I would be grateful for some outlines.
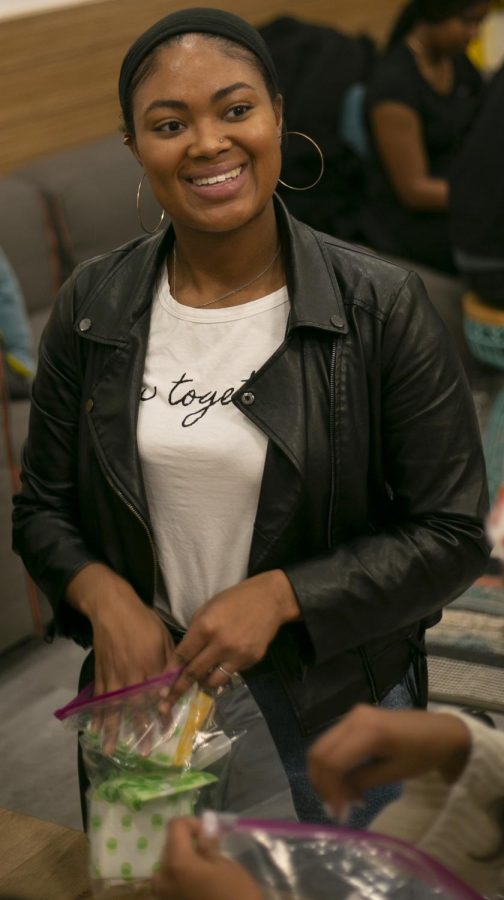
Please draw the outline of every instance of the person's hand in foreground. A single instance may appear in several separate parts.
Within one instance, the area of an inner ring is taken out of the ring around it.
[[[106,565],[99,563],[93,563],[81,569],[67,587],[67,601],[90,620],[93,630],[93,647],[95,655],[95,695],[118,690],[133,684],[137,684],[168,670],[173,653],[174,643],[158,614],[143,603],[131,585]]]
[[[152,888],[154,896],[163,900],[264,900],[264,895],[259,887],[241,865],[224,857],[220,854],[217,840],[209,838],[204,834],[202,823],[196,818],[180,818],[171,821],[169,825],[159,873],[153,880]]]
[[[131,585],[108,567],[100,563],[93,563],[80,570],[71,581],[67,589],[67,600],[77,610],[88,617],[92,625],[95,662],[94,695],[117,691],[134,684],[138,684],[169,670],[175,644],[157,612],[143,603]],[[102,732],[102,746],[105,753],[113,753],[118,739],[121,717],[118,711],[112,710],[96,717],[95,730]],[[145,731],[145,710],[139,709],[139,737]],[[148,751],[148,744],[145,740],[142,746],[144,753]]]
[[[273,570],[256,575],[220,592],[197,610],[186,634],[174,651],[171,668],[183,667],[183,671],[170,690],[169,700],[172,704],[189,689],[196,680],[202,687],[214,689],[225,686],[233,673],[249,668],[263,658],[271,642],[281,626],[287,622],[300,618],[301,611],[288,578],[281,570]]]
[[[323,800],[337,816],[343,816],[348,805],[361,799],[364,791],[377,786],[405,780],[436,769],[449,784],[456,781],[463,769],[470,753],[471,739],[469,731],[461,719],[449,714],[427,712],[423,710],[405,710],[389,711],[366,705],[358,705],[337,725],[330,729],[311,746],[308,756],[308,772],[313,785]]]

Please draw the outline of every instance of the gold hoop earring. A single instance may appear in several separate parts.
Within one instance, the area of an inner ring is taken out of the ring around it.
[[[165,216],[165,211],[163,210],[159,221],[156,227],[152,230],[146,228],[142,220],[140,208],[141,196],[141,192],[146,173],[144,172],[138,186],[136,198],[136,204],[138,220],[141,227],[143,231],[147,234],[154,234],[158,231],[162,224],[164,220]]]
[[[321,168],[318,177],[309,185],[302,187],[291,185],[285,182],[281,179],[279,179],[279,183],[286,188],[296,191],[306,191],[312,189],[320,182],[325,170],[325,160],[321,149],[314,139],[313,139],[304,133],[296,131],[287,131],[284,135],[295,135],[303,137],[314,146],[319,156]]]

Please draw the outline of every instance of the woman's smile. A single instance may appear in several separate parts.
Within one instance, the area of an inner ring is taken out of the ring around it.
[[[190,177],[185,179],[193,192],[200,197],[212,200],[224,199],[228,199],[237,195],[243,186],[247,173],[247,165],[243,164],[226,170],[216,172],[209,170],[207,174]]]

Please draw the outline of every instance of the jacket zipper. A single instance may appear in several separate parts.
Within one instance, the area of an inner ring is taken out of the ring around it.
[[[329,505],[327,533],[327,538],[328,548],[332,550],[332,518],[336,487],[335,454],[336,434],[335,436],[336,424],[335,418],[336,390],[335,383],[337,344],[333,341],[331,354],[330,375],[330,399],[329,422],[330,455],[331,465],[331,483]]]
[[[157,592],[157,556],[155,547],[150,528],[147,522],[141,514],[127,499],[122,491],[116,487],[109,475],[101,459],[101,453],[97,454],[101,469],[107,482],[111,488],[127,508],[141,524],[148,538],[149,544],[151,549],[153,565],[153,592],[151,600],[153,605]]]

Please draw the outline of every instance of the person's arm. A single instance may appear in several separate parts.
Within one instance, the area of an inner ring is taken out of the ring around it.
[[[428,160],[425,149],[420,118],[416,111],[402,103],[389,101],[378,103],[370,112],[370,121],[378,154],[401,203],[410,210],[421,212],[447,210],[449,198],[449,185],[447,180],[430,175]]]
[[[471,733],[465,723],[454,715],[427,712],[423,710],[402,710],[392,711],[361,704],[344,717],[341,723],[330,729],[312,745],[308,755],[309,776],[316,791],[338,817],[343,813],[347,805],[361,801],[364,791],[378,786],[413,778],[430,771],[437,771],[447,784],[454,783],[464,770],[471,750]]]
[[[20,553],[30,574],[51,602],[58,631],[83,643],[93,643],[95,654],[95,689],[97,693],[120,688],[157,674],[167,668],[172,650],[172,641],[157,614],[146,607],[130,585],[95,555],[87,544],[79,528],[77,476],[79,445],[79,426],[83,402],[80,373],[80,348],[73,330],[75,275],[63,288],[42,339],[37,374],[34,384],[29,433],[23,455],[22,490],[14,499],[13,526],[14,549]]]
[[[434,712],[405,710],[391,711],[360,705],[313,745],[309,754],[308,767],[313,784],[335,815],[341,816],[347,804],[357,803],[366,789],[389,783],[404,781],[401,797],[383,809],[370,825],[371,830],[409,842],[436,858],[481,894],[492,896],[501,887],[504,862],[504,832],[502,812],[504,808],[504,733],[455,709]]]
[[[400,799],[386,807],[372,823],[372,829],[383,834],[408,840],[458,874],[460,878],[483,896],[496,896],[503,886],[504,858],[504,768],[502,764],[504,749],[504,733],[458,710],[452,709],[449,715],[463,724],[470,736],[470,750],[464,766],[454,781],[447,782],[438,771],[425,772],[406,782]]]
[[[314,652],[313,661],[323,662],[373,639],[393,633],[434,614],[472,583],[485,567],[489,552],[484,525],[488,504],[485,470],[477,419],[467,381],[451,339],[429,301],[420,278],[411,272],[392,298],[381,335],[367,362],[372,422],[370,457],[380,453],[388,494],[370,509],[369,532],[337,544],[332,550],[316,558],[290,563],[283,568],[295,592]]]

